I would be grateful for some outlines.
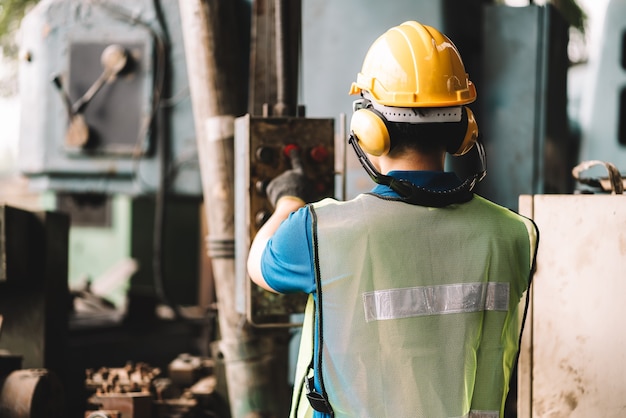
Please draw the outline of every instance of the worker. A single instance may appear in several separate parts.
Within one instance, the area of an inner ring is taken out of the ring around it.
[[[517,359],[527,298],[537,248],[538,232],[533,222],[476,194],[473,188],[485,170],[465,180],[444,169],[446,153],[461,155],[474,148],[481,152],[477,124],[468,104],[476,100],[476,87],[469,79],[456,46],[444,35],[432,27],[410,20],[386,31],[371,46],[349,94],[357,95],[350,124],[350,142],[367,173],[376,183],[371,191],[344,202],[331,199],[306,203],[307,179],[297,153],[292,155],[292,168],[271,181],[266,191],[276,210],[254,238],[248,258],[248,271],[252,280],[265,289],[280,293],[304,292],[310,294],[305,318],[312,330],[303,332],[291,417],[306,415],[303,399],[307,399],[314,417],[405,418],[473,417],[502,418],[512,372]]]

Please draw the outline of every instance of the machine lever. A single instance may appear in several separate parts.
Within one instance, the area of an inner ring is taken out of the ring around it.
[[[106,47],[102,53],[101,58],[101,63],[104,69],[102,73],[85,93],[73,104],[72,109],[73,113],[82,113],[87,105],[101,88],[106,84],[114,80],[119,72],[123,70],[127,63],[127,52],[121,45],[113,44]]]
[[[114,80],[121,71],[126,67],[128,60],[128,55],[125,49],[121,45],[113,44],[106,47],[103,51],[100,58],[103,67],[103,71],[97,79],[83,95],[73,104],[69,96],[63,87],[60,76],[54,77],[52,81],[61,95],[68,115],[69,124],[66,136],[66,144],[71,147],[76,148],[83,147],[87,145],[89,141],[89,128],[82,113],[83,113],[87,105],[104,85]]]
[[[60,76],[55,76],[52,81],[55,86],[61,95],[68,115],[68,119],[69,117],[70,121],[73,116],[73,113],[71,100],[68,95],[63,88],[63,87]]]
[[[302,162],[300,155],[300,148],[296,145],[290,144],[285,147],[284,152],[291,162],[292,169],[298,173],[304,173]]]

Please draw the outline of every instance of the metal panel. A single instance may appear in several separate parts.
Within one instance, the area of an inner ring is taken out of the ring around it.
[[[626,353],[623,348],[626,344],[626,337],[622,324],[626,309],[622,299],[626,291],[624,268],[626,264],[626,195],[537,195],[522,197],[520,204],[522,213],[533,218],[540,231],[537,271],[533,280],[530,313],[524,336],[519,365],[519,394],[518,401],[520,417],[623,417],[626,410]]]
[[[306,294],[290,295],[281,295],[266,291],[250,282],[246,269],[246,263],[249,247],[256,233],[271,214],[273,210],[265,194],[265,186],[275,177],[290,167],[288,159],[284,154],[286,145],[297,145],[300,149],[300,153],[305,174],[315,190],[313,201],[334,196],[334,125],[332,119],[317,119],[290,117],[286,118],[265,118],[246,115],[237,119],[235,126],[235,212],[237,303],[237,308],[241,313],[246,313],[250,322],[257,325],[278,324],[286,324],[289,320],[289,315],[304,312]]]
[[[568,161],[571,146],[567,143],[566,94],[567,49],[567,25],[551,6],[510,7],[498,5],[485,8],[483,37],[485,87],[480,91],[483,119],[479,120],[480,136],[485,145],[487,160],[487,177],[477,186],[480,193],[502,205],[516,209],[518,196],[522,194],[545,193],[569,193],[571,180],[569,170],[572,165]]]

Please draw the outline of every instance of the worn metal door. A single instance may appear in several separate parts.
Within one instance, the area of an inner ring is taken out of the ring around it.
[[[538,225],[540,235],[537,269],[532,285],[530,309],[522,342],[519,369],[518,413],[520,417],[569,417],[626,417],[626,331],[623,324],[626,313],[626,305],[623,300],[626,293],[626,195],[536,195],[520,197],[520,212],[532,218]]]

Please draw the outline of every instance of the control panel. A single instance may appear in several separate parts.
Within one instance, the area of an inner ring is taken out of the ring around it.
[[[245,313],[250,323],[259,326],[292,326],[290,315],[304,312],[307,294],[281,295],[266,291],[252,282],[247,274],[246,263],[250,245],[260,227],[264,224],[272,213],[273,209],[267,198],[266,189],[269,182],[283,172],[292,168],[290,154],[295,150],[299,155],[303,171],[311,187],[312,201],[335,196],[335,174],[334,123],[333,119],[320,119],[297,117],[257,117],[246,115],[237,119],[235,125],[235,214],[237,301],[237,308],[241,313]]]

